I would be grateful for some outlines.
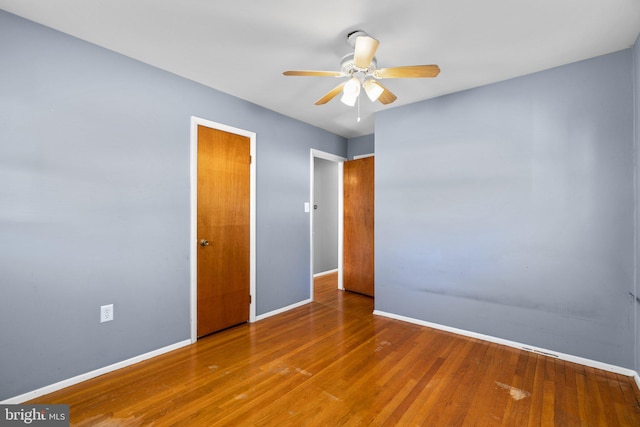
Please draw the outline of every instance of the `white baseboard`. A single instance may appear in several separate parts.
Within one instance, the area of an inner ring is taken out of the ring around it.
[[[307,304],[311,303],[313,301],[312,299],[308,299],[297,303],[263,314],[256,317],[256,321],[262,320],[269,317],[288,311]]]
[[[640,387],[640,378],[637,372],[633,370],[588,359],[572,355],[557,352],[550,350],[482,334],[438,324],[382,311],[374,310],[373,314],[432,328],[460,335],[466,336],[512,347],[563,360],[627,376],[634,377],[639,389]]]
[[[336,269],[329,270],[317,273],[316,272],[313,276],[314,278],[325,275],[338,272],[338,271],[337,267]]]
[[[126,367],[177,349],[191,344],[191,340],[189,339],[128,359],[105,367],[64,380],[5,400],[0,402],[2,404],[18,404],[62,389],[82,382],[95,377]]]
[[[491,336],[442,325],[378,310],[374,310],[373,314],[461,335],[483,340],[555,358],[627,376],[633,377],[640,390],[640,377],[637,371],[580,357],[557,352]],[[101,375],[132,365],[191,344],[191,340],[189,339],[147,353],[86,373],[68,379],[1,401],[0,404],[18,404],[62,389]],[[311,298],[258,316],[255,320],[261,320],[287,311],[311,303]]]

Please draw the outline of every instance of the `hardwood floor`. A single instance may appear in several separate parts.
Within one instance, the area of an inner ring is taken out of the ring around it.
[[[459,425],[504,426],[640,426],[640,393],[631,378],[507,347],[373,315],[373,299],[364,296],[335,290],[335,275],[316,279],[316,302],[252,324],[242,325],[201,339],[195,344],[42,397],[29,403],[70,403],[71,424],[81,426],[155,426],[178,425],[192,426],[245,425],[272,426],[358,426],[399,425],[454,426]]]

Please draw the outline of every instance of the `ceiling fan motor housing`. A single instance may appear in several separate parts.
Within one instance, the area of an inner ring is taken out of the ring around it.
[[[375,57],[372,60],[368,68],[364,70],[358,69],[354,64],[354,53],[349,53],[342,58],[340,64],[342,72],[346,75],[350,75],[359,71],[364,72],[368,75],[370,75],[376,70],[377,66],[377,61]]]

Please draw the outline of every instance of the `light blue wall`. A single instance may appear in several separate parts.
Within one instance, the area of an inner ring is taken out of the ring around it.
[[[630,294],[634,286],[634,167],[632,57],[630,49],[613,54],[379,113],[376,118],[376,302],[376,309],[634,369],[634,301]]]
[[[348,149],[347,158],[351,160],[355,157],[353,156],[363,155],[375,153],[375,139],[374,134],[369,134],[371,135],[366,135],[348,139]]]
[[[314,190],[313,211],[314,255],[313,273],[315,274],[333,270],[338,268],[338,233],[339,229],[338,218],[339,185],[338,178],[338,163],[315,156],[314,161]]]
[[[0,306],[0,400],[11,397],[175,343],[189,338],[189,272],[190,206],[189,161],[190,119],[192,115],[257,132],[257,312],[262,314],[309,298],[309,215],[303,212],[304,202],[309,200],[309,151],[313,148],[346,157],[346,139],[0,11]],[[114,303],[115,321],[99,324],[99,305]]]

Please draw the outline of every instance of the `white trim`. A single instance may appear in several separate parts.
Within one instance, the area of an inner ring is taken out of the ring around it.
[[[347,158],[337,155],[330,153],[329,153],[314,149],[311,149],[311,153],[312,157],[322,158],[323,159],[339,163],[340,162],[348,161],[347,160]]]
[[[353,158],[353,160],[363,159],[362,158],[374,157],[376,155],[373,153],[368,153],[370,154],[356,155]]]
[[[329,270],[314,274],[313,276],[314,278],[337,272],[338,272],[338,269],[331,269],[333,270]]]
[[[338,289],[344,290],[343,273],[343,260],[344,238],[344,162],[340,162],[338,165],[338,212],[339,217],[338,224]]]
[[[310,298],[305,300],[304,300],[279,309],[274,310],[270,312],[262,314],[256,317],[256,321],[262,320],[285,312],[302,306],[314,301]]]
[[[633,370],[588,359],[577,356],[561,353],[550,350],[482,334],[425,321],[377,310],[374,310],[373,314],[440,330],[499,344],[548,356],[575,363],[623,375],[634,377],[640,389],[640,379],[637,372]]]
[[[22,403],[85,381],[110,372],[118,370],[123,368],[180,348],[191,344],[191,340],[186,340],[152,351],[129,359],[70,378],[5,400],[0,402],[0,404],[17,404]]]
[[[256,149],[256,133],[222,124],[197,117],[191,116],[190,152],[190,189],[191,193],[190,202],[191,213],[190,218],[190,275],[191,311],[190,319],[191,325],[191,342],[197,341],[197,145],[198,141],[197,126],[199,125],[247,137],[250,139],[250,153],[252,161],[250,167],[250,293],[251,297],[249,322],[256,322],[256,190],[256,166],[257,162]]]
[[[314,247],[313,227],[314,223],[314,195],[315,173],[314,158],[320,158],[338,163],[338,270],[338,288],[342,290],[342,268],[343,246],[343,162],[348,160],[346,158],[333,154],[314,149],[310,149],[310,156],[310,232],[310,299],[313,300],[314,292]]]
[[[639,390],[640,388],[640,377],[637,372],[636,373],[635,371],[633,376],[635,380],[636,384]]]
[[[634,340],[634,365],[636,369],[640,369],[639,363],[640,359],[638,338],[640,335],[638,330],[639,320],[639,309],[636,303],[639,289],[638,284],[639,277],[638,268],[638,206],[638,153],[639,131],[637,120],[633,120],[633,135],[634,139],[633,148],[633,162],[634,166],[633,171],[633,184],[634,204],[633,229],[634,229],[633,238],[633,251],[634,255],[633,272],[633,296],[634,300],[633,305],[634,309],[632,314],[633,318]],[[632,60],[633,71],[636,76],[639,71],[637,68],[637,62],[635,48],[632,52],[633,62]],[[633,111],[637,112],[640,107],[638,104],[638,96],[633,96]],[[636,375],[636,381],[640,389],[640,381]],[[640,88],[636,86],[635,90],[636,94]],[[634,79],[634,87],[636,84],[637,79]]]

